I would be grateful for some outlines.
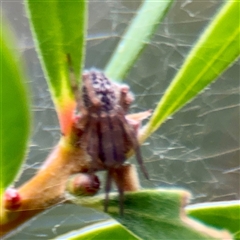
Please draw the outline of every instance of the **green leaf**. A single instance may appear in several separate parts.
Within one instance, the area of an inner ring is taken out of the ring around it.
[[[215,229],[209,228],[191,219],[186,216],[183,208],[188,200],[189,194],[188,192],[180,190],[172,190],[159,189],[155,190],[145,190],[137,192],[133,192],[125,193],[124,208],[124,217],[119,217],[119,202],[118,195],[114,194],[111,194],[111,198],[109,202],[109,214],[130,231],[141,239],[147,240],[148,239],[205,239],[220,239],[224,237],[231,239],[230,235],[225,231],[222,232]],[[80,199],[79,203],[86,206],[96,208],[102,210],[103,206],[104,196],[101,197]],[[104,238],[108,240],[113,238]],[[94,230],[93,229],[91,233],[92,235]],[[95,239],[101,239],[100,237]]]
[[[0,175],[1,179],[0,194],[12,183],[19,170],[24,158],[28,141],[30,126],[30,120],[29,103],[27,97],[26,87],[25,86],[26,78],[22,71],[23,67],[20,61],[11,48],[16,45],[14,42],[13,35],[7,31],[5,22],[0,24],[2,26],[0,38],[1,46],[0,45],[1,57],[1,90],[0,88],[1,93],[0,126],[0,153],[1,151],[0,168],[1,170]]]
[[[131,233],[124,227],[116,221],[108,220],[109,221],[105,221],[88,226],[79,230],[73,231],[69,233],[59,236],[55,239],[60,239],[79,240],[83,239],[85,240],[89,239],[94,240],[105,240],[109,239],[120,240],[126,239],[124,240],[135,240],[140,239]]]
[[[142,141],[153,132],[171,115],[194,97],[209,84],[215,80],[240,54],[240,47],[239,43],[240,31],[239,19],[240,11],[239,1],[226,1],[226,2],[203,33],[189,54],[183,65],[166,91],[154,112],[152,117],[142,133],[141,140]]]
[[[67,1],[56,0],[48,1],[26,0],[27,10],[30,18],[31,26],[38,52],[54,102],[56,106],[62,128],[65,128],[64,123],[70,119],[72,111],[75,107],[75,103],[71,85],[71,80],[79,83],[84,58],[85,36],[86,1],[80,1],[76,0],[65,2]],[[75,75],[74,79],[71,79],[70,74],[71,67]],[[66,115],[70,115],[67,119],[63,119]]]
[[[129,27],[119,44],[117,48],[111,58],[105,70],[106,75],[110,78],[117,80],[122,80],[129,70],[134,63],[138,56],[150,39],[156,28],[167,12],[173,0],[156,1],[149,0],[145,0]]]
[[[218,227],[216,228],[222,229],[226,229],[230,231],[234,236],[234,239],[239,240],[240,238],[240,202],[238,201],[230,201],[226,202],[222,202],[208,203],[191,205],[187,208],[187,212],[189,216],[193,217],[211,226]]]

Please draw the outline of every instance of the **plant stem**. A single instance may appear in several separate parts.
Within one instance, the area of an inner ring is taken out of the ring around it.
[[[71,174],[79,172],[84,172],[88,167],[88,157],[84,151],[80,148],[75,148],[70,144],[68,144],[68,140],[64,137],[62,137],[57,145],[52,152],[47,158],[45,163],[36,175],[22,186],[18,190],[21,200],[21,207],[16,211],[9,211],[2,208],[1,215],[0,236],[2,236],[37,214],[50,207],[65,200],[64,195],[66,182]]]

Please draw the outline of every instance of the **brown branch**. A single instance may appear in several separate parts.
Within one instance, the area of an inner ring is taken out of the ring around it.
[[[21,200],[21,207],[16,211],[12,211],[6,210],[1,207],[1,215],[0,236],[4,235],[24,222],[44,210],[64,200],[64,194],[66,182],[71,174],[79,172],[85,172],[88,168],[89,157],[86,154],[82,149],[73,147],[72,144],[68,144],[68,140],[63,137],[47,159],[43,166],[35,176],[18,189]]]

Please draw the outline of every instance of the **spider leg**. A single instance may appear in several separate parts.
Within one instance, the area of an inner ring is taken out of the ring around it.
[[[116,168],[122,165],[126,158],[125,159],[124,142],[124,138],[122,129],[117,116],[115,115],[108,115],[104,117],[101,117],[101,141],[100,139],[101,144],[102,154],[102,158],[106,167],[108,168],[112,168],[112,167]]]
[[[106,193],[105,197],[104,206],[104,211],[106,212],[108,211],[109,197],[109,193],[111,189],[112,177],[110,168],[109,170],[108,168],[107,175],[105,189],[105,195]]]
[[[111,189],[112,175],[117,167],[121,166],[125,159],[124,145],[123,134],[122,129],[117,116],[115,115],[109,115],[101,118],[101,140],[100,140],[102,152],[102,158],[107,169],[107,175],[105,191],[106,193],[104,208],[104,211],[107,211],[109,198],[109,193]],[[117,185],[119,194],[120,210],[120,215],[124,215],[123,214],[124,205],[123,207],[124,198],[124,192],[121,186]]]
[[[126,117],[128,118],[126,119],[133,120],[139,122],[140,122],[145,119],[146,119],[152,114],[152,110],[148,110],[146,111],[132,114],[128,114]]]
[[[95,164],[98,160],[99,156],[99,142],[98,129],[99,121],[98,123],[98,118],[94,116],[91,116],[90,119],[89,124],[89,128],[88,137],[86,138],[87,146],[87,151],[88,153],[91,157],[93,162],[92,164],[94,167],[94,162]],[[93,167],[90,168],[93,169]]]
[[[136,144],[134,148],[136,156],[136,158],[140,166],[141,170],[143,173],[145,177],[145,178],[149,180],[149,176],[146,168],[143,161],[139,145],[136,141]]]
[[[120,94],[119,105],[121,106],[125,113],[127,112],[131,103],[133,102],[134,98],[132,94],[129,90],[129,87],[126,85],[122,85],[120,88]]]
[[[135,152],[136,158],[140,166],[141,170],[144,175],[146,179],[149,179],[149,176],[146,168],[144,164],[140,150],[139,144],[135,133],[134,131],[130,126],[125,118],[124,114],[120,113],[119,116],[121,118],[119,118],[122,123],[123,130],[125,131],[126,135],[130,141],[132,145]]]
[[[104,211],[106,212],[108,211],[109,199],[109,194],[111,189],[112,179],[112,174],[114,174],[114,169],[108,169],[107,174],[105,189],[105,196],[104,207]],[[123,186],[120,185],[122,184],[117,184],[117,186],[119,194],[119,202],[120,206],[119,213],[122,217],[124,213],[124,204],[123,206],[124,200],[124,193]],[[116,172],[115,173],[116,175]]]
[[[103,162],[106,167],[106,168],[110,168],[114,166],[114,149],[113,140],[111,123],[108,115],[104,115],[106,116],[101,116],[100,123],[100,135],[99,133],[100,139],[99,138],[100,144],[100,158]]]
[[[122,129],[120,123],[119,125],[119,120],[117,116],[115,115],[111,117],[109,117],[112,130],[111,134],[112,134],[113,145],[114,149],[114,159],[116,167],[117,167],[123,164],[126,159],[125,155],[124,144],[124,137]]]
[[[123,205],[124,201],[124,190],[122,185],[120,184],[116,184],[118,189],[119,197],[119,203],[120,207],[119,212],[120,216],[123,216],[124,212],[124,203]]]
[[[95,91],[92,85],[92,82],[90,78],[90,74],[87,72],[83,73],[83,78],[84,84],[87,90],[89,96],[93,105],[96,107],[97,107],[101,106],[101,102],[96,95]]]

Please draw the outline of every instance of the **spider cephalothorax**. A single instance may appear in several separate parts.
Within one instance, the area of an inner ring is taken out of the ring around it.
[[[84,72],[80,108],[84,121],[82,142],[85,144],[87,152],[91,157],[92,170],[94,166],[99,160],[107,171],[106,189],[105,211],[107,211],[108,199],[108,194],[111,187],[112,175],[115,169],[120,167],[126,161],[126,154],[130,149],[134,149],[137,159],[146,178],[148,178],[147,172],[143,164],[137,139],[137,133],[130,121],[128,121],[125,115],[127,113],[129,106],[133,100],[133,96],[129,91],[129,87],[125,85],[121,85],[111,82],[102,72],[96,70],[92,70]],[[120,212],[123,213],[123,190],[119,185],[118,188],[120,195]]]
[[[94,108],[98,107],[97,112],[100,113],[110,113],[116,106],[118,104],[117,101],[116,91],[112,82],[109,81],[109,80],[103,73],[95,71],[91,71],[84,74],[84,81],[82,99],[83,99],[84,107],[88,109]]]

